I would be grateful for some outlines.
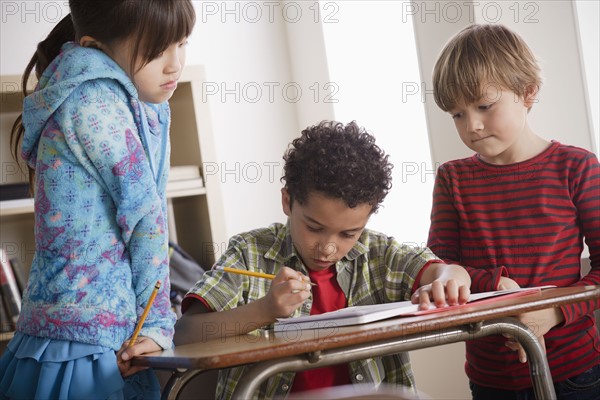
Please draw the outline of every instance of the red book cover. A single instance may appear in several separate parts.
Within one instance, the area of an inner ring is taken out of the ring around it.
[[[2,294],[2,298],[9,318],[14,324],[16,324],[21,308],[21,296],[9,260],[3,249],[0,249],[0,290]]]

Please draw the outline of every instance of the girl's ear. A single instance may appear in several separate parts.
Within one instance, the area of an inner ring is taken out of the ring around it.
[[[536,102],[537,104],[537,96],[539,92],[539,88],[538,85],[533,84],[529,84],[525,89],[524,98],[524,104],[529,110]]]
[[[83,47],[89,47],[94,48],[101,49],[101,43],[92,37],[88,35],[84,36],[79,40],[79,44]]]

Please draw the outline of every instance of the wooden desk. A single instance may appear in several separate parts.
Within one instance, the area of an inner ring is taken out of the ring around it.
[[[234,394],[235,399],[248,399],[263,381],[275,374],[287,371],[292,372],[320,367],[362,359],[474,339],[486,336],[507,333],[514,336],[526,351],[536,398],[557,399],[545,354],[536,336],[525,326],[511,316],[530,311],[560,306],[566,304],[600,298],[600,286],[547,289],[539,293],[506,299],[499,299],[494,303],[479,304],[474,303],[445,311],[416,317],[401,317],[368,324],[327,329],[282,332],[264,331],[260,336],[244,335],[212,340],[208,342],[179,346],[174,349],[135,357],[132,363],[156,368],[177,370],[163,391],[163,399],[176,399],[186,383],[202,371],[251,364],[255,364],[239,383]]]

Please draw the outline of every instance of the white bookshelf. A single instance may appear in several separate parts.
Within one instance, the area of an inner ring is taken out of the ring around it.
[[[205,75],[203,66],[187,66],[181,78],[177,89],[170,102],[172,114],[171,133],[171,165],[188,172],[195,168],[198,172],[197,176],[181,176],[174,173],[178,180],[170,184],[167,191],[169,214],[170,239],[178,244],[198,261],[204,268],[210,268],[219,254],[227,240],[224,227],[224,214],[220,188],[217,182],[207,182],[203,178],[202,168],[204,162],[216,162],[212,129],[208,104],[202,101],[201,91]],[[33,219],[34,203],[32,199],[21,199],[17,200],[0,201],[0,245],[9,249],[13,256],[19,256],[27,273],[31,264],[34,250]],[[22,109],[21,77],[16,75],[0,75],[0,162],[2,166],[0,183],[14,183],[27,181],[26,172],[21,172],[13,158],[10,148],[10,128]]]

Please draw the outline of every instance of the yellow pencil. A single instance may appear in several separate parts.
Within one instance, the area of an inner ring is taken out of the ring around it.
[[[274,279],[276,275],[264,273],[259,272],[255,272],[244,270],[228,267],[223,267],[223,271],[227,272],[244,275],[256,277],[268,279]],[[316,286],[316,284],[312,282],[309,283],[313,286]]]
[[[136,342],[143,325],[157,294],[160,288],[161,284],[161,280],[158,280],[153,290],[146,306],[142,314],[131,339],[128,346],[129,347],[133,346]]]

